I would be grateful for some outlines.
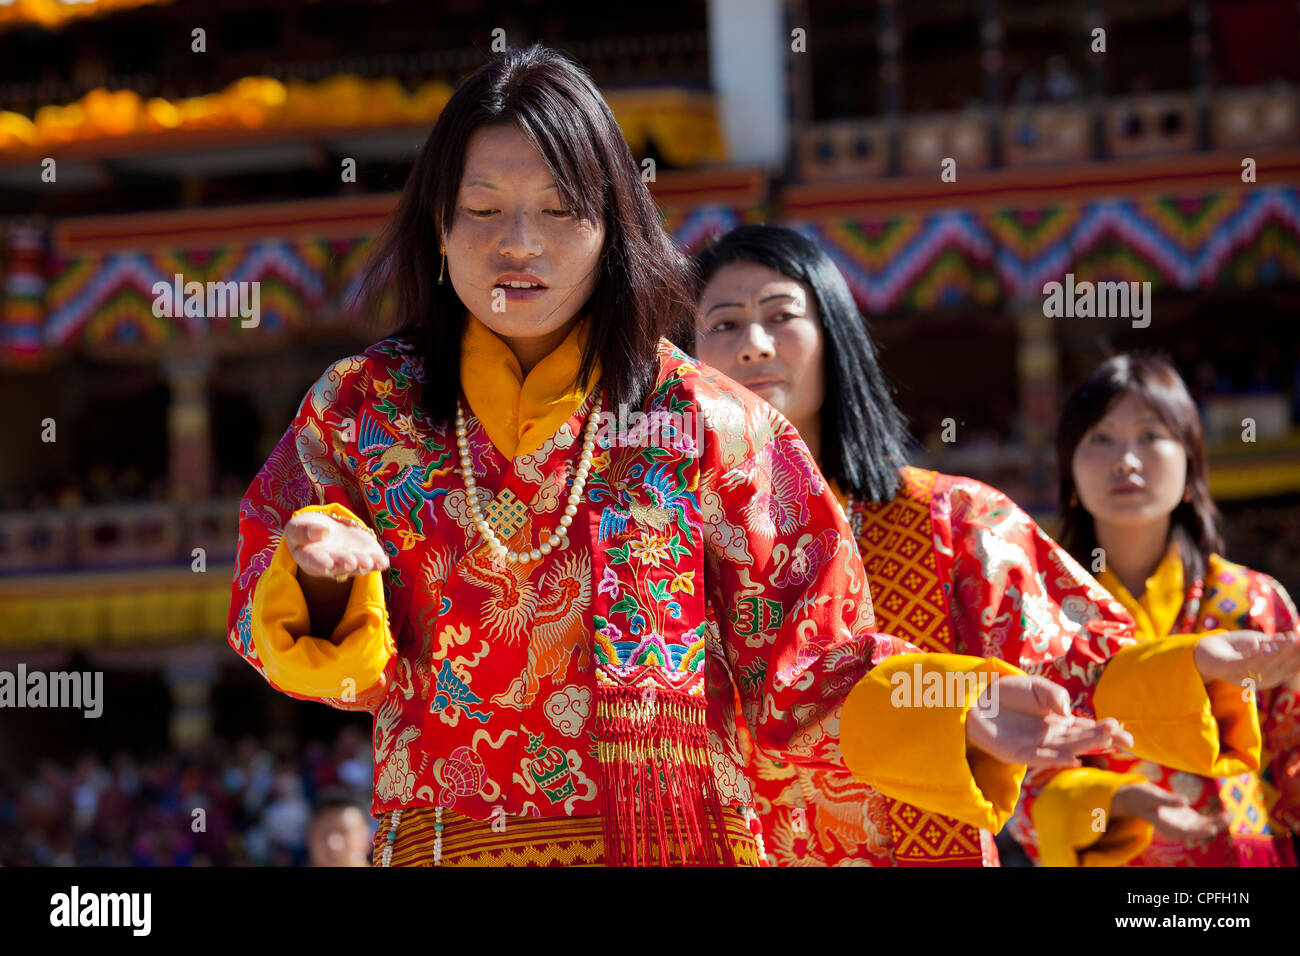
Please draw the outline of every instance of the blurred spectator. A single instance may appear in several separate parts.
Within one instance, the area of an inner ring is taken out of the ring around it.
[[[333,788],[321,791],[308,830],[309,865],[321,867],[347,867],[368,866],[370,862],[372,836],[368,815],[346,789]]]
[[[1044,84],[1044,91],[1048,100],[1055,101],[1061,101],[1072,100],[1079,94],[1079,85],[1071,71],[1066,58],[1057,54],[1048,59]]]
[[[1290,376],[1293,399],[1292,418],[1293,424],[1300,426],[1300,341],[1297,341],[1295,347],[1295,360],[1292,366]]]
[[[298,865],[305,859],[306,853],[305,833],[311,816],[311,809],[303,795],[303,782],[291,766],[283,766],[277,774],[274,786],[275,798],[266,808],[263,815],[263,825],[273,852],[278,860],[291,861],[291,865]]]
[[[1040,82],[1035,74],[1028,71],[1021,75],[1015,87],[1012,99],[1013,104],[1019,106],[1026,106],[1039,101],[1040,87]]]

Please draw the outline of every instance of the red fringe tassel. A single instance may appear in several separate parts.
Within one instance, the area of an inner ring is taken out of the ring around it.
[[[601,774],[601,800],[607,865],[734,865],[735,861],[726,833],[721,803],[714,780],[708,748],[705,697],[659,688],[650,696],[637,687],[611,687],[600,685],[597,689],[597,715],[596,728]],[[678,847],[674,859],[668,859],[671,843]]]

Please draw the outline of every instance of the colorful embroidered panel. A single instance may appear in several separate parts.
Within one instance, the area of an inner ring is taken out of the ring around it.
[[[1120,199],[979,212],[957,210],[897,216],[880,221],[848,219],[794,225],[828,252],[845,276],[859,306],[872,315],[897,310],[926,310],[949,306],[990,306],[1004,299],[1041,299],[1043,285],[1073,271],[1077,281],[1151,281],[1153,291],[1253,286],[1300,279],[1300,192],[1291,187],[1262,187],[1255,190],[1187,198]]]
[[[437,866],[603,866],[606,855],[600,816],[506,818],[504,814],[490,821],[479,821],[451,811],[444,811],[441,852]],[[430,866],[434,865],[435,809],[428,807],[410,807],[401,813],[389,866]],[[726,836],[737,866],[761,866],[755,839],[739,810],[729,808],[724,815]],[[388,812],[380,822],[373,841],[372,865],[381,866],[394,814]],[[676,846],[670,844],[669,859],[675,855]]]
[[[987,307],[1018,298],[1041,299],[1043,285],[1073,271],[1077,281],[1151,281],[1154,289],[1246,288],[1300,279],[1300,191],[1292,187],[1261,186],[1248,191],[1209,193],[1198,196],[1075,200],[1036,207],[895,214],[879,220],[849,216],[802,222],[798,210],[772,221],[787,221],[825,248],[845,276],[860,307],[871,313],[963,306]],[[131,250],[58,255],[42,268],[40,284],[25,282],[9,291],[7,353],[12,362],[31,344],[24,338],[33,306],[39,311],[40,347],[47,349],[73,344],[156,344],[178,336],[238,332],[226,319],[154,315],[153,283],[172,280],[177,271],[196,282],[261,281],[263,322],[269,329],[288,329],[351,317],[374,226],[358,219],[355,235],[324,239],[305,237],[250,240],[197,251]],[[757,217],[751,188],[743,206],[676,192],[665,197],[665,223],[678,246],[691,253],[711,237]]]

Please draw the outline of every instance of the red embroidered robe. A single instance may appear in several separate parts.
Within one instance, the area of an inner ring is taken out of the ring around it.
[[[654,448],[630,446],[600,450],[566,545],[536,563],[495,569],[471,526],[452,426],[433,424],[419,404],[424,365],[406,340],[395,337],[332,365],[315,385],[241,503],[240,537],[229,624],[229,644],[266,677],[251,636],[255,592],[293,512],[309,504],[339,503],[372,525],[391,558],[391,569],[383,575],[388,619],[397,647],[379,681],[324,703],[374,713],[374,815],[409,805],[439,805],[484,821],[499,807],[508,815],[577,815],[598,813],[598,772],[593,747],[593,622],[602,642],[596,651],[630,662],[669,659],[682,669],[705,668],[708,736],[714,779],[724,804],[749,804],[752,798],[737,748],[733,685],[763,746],[786,761],[843,771],[837,735],[843,698],[874,662],[910,646],[875,630],[869,591],[842,512],[796,432],[769,406],[661,340],[658,379],[646,407],[698,419],[702,447],[662,468]],[[535,454],[506,461],[474,417],[466,419],[482,509],[506,486],[527,506],[525,531],[554,528],[591,398]],[[677,452],[694,439],[686,428]]]

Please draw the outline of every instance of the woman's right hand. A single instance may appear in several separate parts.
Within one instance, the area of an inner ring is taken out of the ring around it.
[[[1065,689],[1039,676],[1000,676],[992,686],[997,692],[996,698],[982,696],[978,705],[970,707],[966,716],[966,738],[968,743],[1004,763],[1035,767],[1054,766],[1081,767],[1079,755],[1096,751],[1132,747],[1133,739],[1112,717],[1099,721],[1071,714],[1069,696]]]
[[[1160,833],[1170,838],[1186,842],[1208,840],[1224,829],[1228,823],[1222,816],[1202,814],[1195,810],[1183,796],[1164,790],[1152,783],[1124,784],[1117,789],[1112,799],[1110,817],[1114,819],[1125,817],[1138,817],[1148,822]]]
[[[1254,689],[1263,690],[1275,687],[1300,673],[1300,642],[1295,631],[1270,635],[1255,631],[1234,631],[1204,636],[1195,647],[1195,664],[1205,681],[1217,680],[1244,687],[1249,680]]]
[[[336,520],[323,511],[309,511],[295,515],[285,525],[284,534],[290,553],[303,573],[315,577],[332,578],[364,574],[376,570],[388,570],[389,557],[372,533],[349,523]]]

